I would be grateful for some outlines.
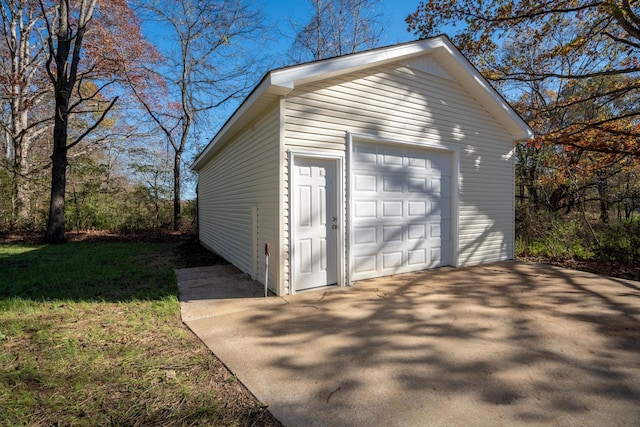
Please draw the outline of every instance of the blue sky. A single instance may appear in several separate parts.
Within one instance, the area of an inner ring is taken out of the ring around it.
[[[381,41],[381,45],[389,45],[414,40],[415,36],[406,31],[406,24],[404,20],[406,16],[415,11],[419,3],[419,0],[382,0],[380,3],[381,12],[384,28]],[[310,19],[312,12],[309,0],[264,0],[262,4],[264,5],[264,12],[268,16],[269,20],[279,25],[280,29],[283,31],[290,29],[288,22],[292,19],[296,22],[301,23],[305,23]],[[291,41],[284,38],[282,38],[278,48],[286,51],[290,47]]]
[[[276,40],[270,44],[270,54],[276,58],[271,68],[289,65],[284,54],[290,49],[294,35],[289,23],[292,19],[295,23],[306,24],[312,16],[312,8],[308,0],[257,0],[258,4],[263,6],[263,11],[266,16],[267,26],[275,27],[286,36],[278,36],[276,31],[272,36]],[[406,31],[406,24],[404,20],[408,15],[416,10],[420,0],[381,0],[379,4],[383,28],[383,32],[380,41],[380,46],[390,45],[415,40],[415,36]],[[241,100],[234,100],[217,109],[209,116],[210,128],[204,131],[200,138],[200,143],[206,143],[233,112]],[[188,199],[195,197],[193,181],[189,179],[187,171],[183,185],[183,196]],[[146,27],[145,31],[149,37],[162,44],[162,30],[154,25]],[[193,146],[190,146],[184,158],[187,165],[195,154]]]
[[[266,19],[267,27],[274,27],[270,36],[274,41],[268,44],[270,52],[264,52],[271,56],[273,62],[268,65],[269,69],[292,65],[286,55],[290,48],[295,35],[291,27],[290,21],[305,25],[311,18],[313,12],[310,0],[258,0],[257,4],[261,6]],[[383,30],[379,46],[385,46],[414,40],[417,38],[407,31],[404,19],[417,8],[420,0],[381,0],[379,4]],[[237,100],[228,103],[221,108],[217,109],[218,117],[220,126],[235,109],[241,100]],[[278,35],[279,32],[286,35]],[[217,129],[217,125],[212,127]],[[263,76],[255,76],[259,78]]]

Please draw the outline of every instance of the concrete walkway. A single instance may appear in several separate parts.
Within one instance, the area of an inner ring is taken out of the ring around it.
[[[183,320],[285,426],[457,426],[534,425],[631,426],[640,424],[640,283],[536,264],[509,262],[462,269],[446,268],[359,282],[354,287],[308,292],[288,297],[253,298],[263,294],[263,288],[230,266],[177,270]]]

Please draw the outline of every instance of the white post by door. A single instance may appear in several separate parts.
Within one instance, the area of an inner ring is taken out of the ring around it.
[[[336,193],[337,195],[336,162],[332,160],[296,157],[293,169],[294,176],[293,213],[293,261],[294,265],[293,284],[293,290],[302,290],[335,284],[338,280],[337,255],[339,216],[337,210]]]

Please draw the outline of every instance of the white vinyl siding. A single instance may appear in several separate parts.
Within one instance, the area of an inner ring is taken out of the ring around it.
[[[245,272],[264,283],[264,244],[269,241],[271,248],[269,286],[275,290],[279,279],[279,247],[280,238],[279,227],[280,216],[279,211],[279,110],[277,105],[273,105],[267,112],[228,143],[221,147],[214,157],[199,171],[199,214],[200,240],[206,245]]]
[[[458,237],[458,265],[469,265],[513,258],[514,224],[513,141],[507,131],[454,80],[399,64],[391,64],[303,86],[286,97],[284,136],[287,149],[335,153],[345,151],[345,133],[350,132],[415,143],[437,144],[460,148],[460,197]]]

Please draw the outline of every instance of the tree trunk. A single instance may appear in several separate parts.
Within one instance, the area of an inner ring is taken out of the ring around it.
[[[20,80],[24,80],[21,63],[28,62],[25,58],[14,54],[12,69],[12,78],[16,83],[12,86],[11,103],[11,130],[13,142],[13,152],[14,156],[13,169],[14,178],[13,185],[14,206],[13,217],[13,226],[18,228],[24,225],[28,222],[29,196],[29,187],[27,181],[27,176],[29,172],[29,167],[28,156],[30,145],[30,133],[28,130],[28,110],[25,104],[28,90]]]
[[[55,98],[55,113],[51,177],[51,191],[49,215],[47,227],[45,234],[45,241],[49,243],[66,243],[65,228],[65,209],[66,171],[68,164],[67,154],[69,147],[67,140],[68,136],[69,112],[71,95],[76,83],[81,50],[84,35],[86,31],[86,26],[91,19],[97,0],[82,0],[79,8],[80,12],[75,25],[70,21],[72,14],[68,8],[71,4],[67,1],[58,1],[59,9],[57,16],[58,23],[55,34],[50,33],[48,38],[50,53],[47,63],[47,71],[50,79],[54,86]],[[55,62],[55,70],[50,69]],[[73,34],[74,25],[77,33]],[[41,2],[41,6],[44,14],[44,7]],[[54,38],[56,41],[54,49]]]
[[[181,215],[181,193],[180,189],[181,177],[181,155],[182,153],[178,151],[175,155],[174,160],[174,166],[173,170],[174,174],[174,199],[173,203],[174,217],[174,230],[177,231],[180,229],[182,220]]]
[[[14,167],[14,177],[13,186],[14,198],[13,227],[20,228],[30,223],[30,188],[27,176],[29,173],[29,164],[26,153],[29,144],[24,143],[27,138],[26,133],[21,144],[16,144]]]
[[[604,173],[598,173],[598,182],[596,186],[599,200],[600,214],[600,219],[602,223],[607,224],[609,223],[609,205],[607,183],[605,180],[606,178]]]
[[[65,202],[66,180],[66,168],[67,164],[66,157],[66,153],[56,153],[52,156],[51,193],[51,197],[48,222],[44,240],[48,243],[62,243],[66,242],[65,229]]]
[[[46,243],[62,243],[66,242],[65,229],[65,203],[66,181],[66,169],[68,165],[67,152],[68,112],[68,100],[64,92],[56,97],[56,112],[54,128],[54,142],[53,153],[51,157],[52,162],[51,177],[51,196],[48,222],[45,237]]]

